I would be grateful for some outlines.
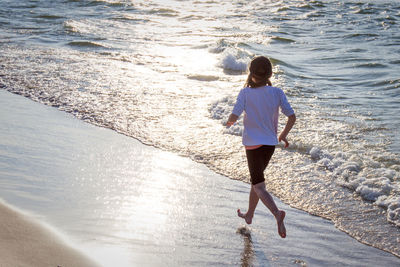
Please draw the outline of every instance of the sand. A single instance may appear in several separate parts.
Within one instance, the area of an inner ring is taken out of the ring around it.
[[[54,232],[47,226],[37,221],[32,217],[16,209],[11,207],[4,202],[0,202],[0,266],[92,266],[96,266],[96,264],[81,252],[73,248],[64,241],[60,235]]]

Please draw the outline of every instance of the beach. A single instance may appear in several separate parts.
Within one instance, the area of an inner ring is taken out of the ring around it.
[[[276,223],[264,206],[259,205],[252,225],[248,226],[236,215],[236,208],[246,210],[249,184],[233,180],[210,171],[207,167],[184,157],[143,144],[134,139],[117,133],[111,130],[84,123],[68,114],[0,89],[0,118],[1,122],[0,143],[0,195],[5,202],[1,204],[1,224],[6,226],[1,228],[1,264],[8,266],[86,266],[93,261],[102,266],[217,266],[225,265],[264,266],[399,266],[400,259],[391,254],[360,243],[339,230],[329,221],[290,207],[276,199],[279,207],[287,212],[286,220],[287,238],[282,240],[277,234]]]
[[[193,186],[216,196],[220,191],[207,187],[219,178],[223,185],[236,186],[231,180],[241,181],[239,191],[247,192],[249,180],[246,157],[242,147],[243,116],[229,129],[224,126],[248,74],[248,63],[256,56],[267,56],[273,64],[272,85],[283,90],[296,114],[297,121],[289,136],[290,147],[285,149],[279,144],[265,173],[268,178],[268,191],[290,206],[330,221],[339,229],[360,242],[400,256],[400,122],[399,118],[400,88],[398,55],[400,44],[400,2],[391,0],[373,1],[265,1],[213,1],[143,0],[133,1],[111,0],[22,1],[0,0],[0,89],[19,95],[66,113],[61,116],[79,119],[70,121],[55,115],[42,122],[42,113],[31,119],[26,106],[21,109],[21,119],[9,111],[5,117],[12,122],[10,127],[2,126],[4,144],[7,148],[1,166],[5,167],[2,198],[14,206],[39,214],[53,214],[44,218],[58,229],[62,225],[81,234],[99,228],[101,233],[120,228],[116,244],[129,243],[135,212],[160,206],[159,201],[188,210],[181,202],[191,205],[181,188],[200,177]],[[159,210],[153,214],[163,214],[155,222],[182,217],[177,210],[167,216]],[[284,128],[286,117],[280,114],[278,132]],[[17,124],[18,134],[27,133],[13,142],[14,131]],[[189,172],[197,166],[213,172]],[[143,219],[149,225],[154,219],[146,214]],[[173,196],[165,187],[178,189]],[[111,234],[107,242],[113,243],[115,235]],[[140,143],[159,149],[143,148]],[[164,240],[164,234],[152,238]],[[139,201],[136,195],[147,195]],[[193,165],[190,159],[203,165]],[[229,205],[229,211],[238,209]]]

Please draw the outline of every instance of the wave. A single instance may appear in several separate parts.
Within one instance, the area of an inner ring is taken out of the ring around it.
[[[353,13],[357,14],[361,14],[366,15],[374,14],[378,11],[377,10],[371,7],[367,6],[365,7],[359,8],[353,11]]]
[[[246,72],[248,64],[253,55],[248,52],[247,51],[235,46],[233,46],[228,42],[221,40],[214,49],[218,49],[222,50],[221,56],[219,60],[218,66],[222,68],[226,73],[231,74],[242,74]]]
[[[217,42],[217,43],[210,46],[208,50],[211,53],[220,53],[224,52],[227,48],[235,46],[233,42],[230,42],[224,39],[222,39]]]
[[[89,41],[72,41],[68,43],[68,45],[77,47],[81,47],[96,48],[107,48],[106,46],[99,44],[95,42]]]
[[[271,36],[271,40],[279,43],[294,43],[295,41],[295,40],[288,38],[281,37],[277,36],[273,36],[272,38]]]
[[[387,68],[388,66],[386,65],[374,62],[370,62],[372,63],[366,63],[360,64],[353,66],[356,68],[360,68],[375,69],[375,68],[380,69]]]
[[[288,63],[288,62],[278,59],[274,57],[269,57],[270,61],[271,61],[272,65],[278,65],[287,67],[293,70],[294,71],[296,70],[295,66]]]
[[[111,18],[111,20],[119,21],[123,21],[134,22],[147,23],[151,21],[148,19],[140,19],[136,17],[130,15],[124,14],[123,15],[119,15]]]
[[[57,19],[61,19],[65,18],[62,16],[54,15],[46,14],[42,14],[44,15],[39,15],[35,17],[37,18],[48,19],[52,19],[50,20],[55,19],[55,20]]]
[[[237,58],[233,55],[231,54],[227,54],[222,58],[220,62],[220,66],[225,70],[238,72],[241,73],[246,71],[247,67],[247,62],[243,61],[242,60]]]
[[[88,3],[89,7],[91,5],[97,5],[104,4],[109,6],[113,6],[118,7],[125,6],[130,2],[124,1],[117,1],[101,0],[93,0]]]
[[[178,16],[179,12],[175,10],[166,8],[157,8],[155,9],[151,9],[151,10],[147,12],[152,15],[157,15],[167,17],[174,17]]]
[[[378,34],[370,33],[350,33],[352,34],[348,34],[342,37],[345,39],[360,39],[373,40],[378,38],[379,36]]]
[[[189,79],[201,81],[215,81],[219,80],[219,77],[218,76],[210,75],[195,74],[193,75],[188,75],[187,78]]]
[[[102,22],[103,21],[96,20],[92,20],[85,19],[81,20],[67,20],[63,22],[63,27],[67,34],[73,35],[90,36],[104,38],[102,35],[103,34],[102,29],[103,31]]]
[[[184,17],[183,17],[179,20],[185,21],[200,20],[206,19],[205,18],[204,16],[194,15],[189,15]]]
[[[72,20],[68,20],[63,23],[63,25],[64,29],[68,32],[74,33],[78,33],[79,32],[78,25],[79,27],[79,23],[76,21]]]

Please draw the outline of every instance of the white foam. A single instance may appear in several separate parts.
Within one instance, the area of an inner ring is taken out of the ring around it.
[[[219,61],[218,66],[228,71],[241,72],[246,72],[247,70],[248,64],[253,55],[246,51],[237,47],[235,43],[231,43],[223,39],[219,41],[214,45],[210,46],[208,52],[213,53],[221,54]]]
[[[215,101],[210,105],[209,110],[210,113],[212,118],[218,120],[227,119],[231,112],[233,108],[234,102],[235,101],[233,97],[228,96],[216,101]]]
[[[233,107],[235,103],[235,98],[232,96],[228,96],[214,102],[210,105],[209,110],[210,113],[212,118],[216,120],[220,120],[221,124],[225,126],[229,116],[231,113],[233,109]],[[242,115],[235,124],[228,128],[227,126],[222,133],[234,135],[241,136],[243,131],[243,122]]]
[[[309,153],[312,159],[317,160],[325,158],[330,159],[330,160],[333,159],[333,156],[325,151],[324,151],[317,147],[312,147]]]
[[[236,123],[236,124],[230,127],[225,129],[224,132],[224,133],[233,135],[242,136],[243,130],[243,125],[242,127],[241,123]]]
[[[226,49],[222,54],[222,56],[218,65],[225,70],[227,70],[239,72],[246,72],[249,60],[249,54],[245,53],[242,51],[235,49]]]
[[[388,221],[400,227],[400,196],[396,197],[394,197],[390,198],[390,199],[387,211],[387,217]]]
[[[318,166],[323,167],[332,172],[334,176],[337,180],[338,184],[348,188],[358,194],[361,198],[387,210],[387,220],[390,222],[400,226],[400,188],[396,182],[400,179],[399,173],[396,169],[396,165],[393,165],[391,168],[385,167],[380,163],[373,159],[353,154],[349,157],[349,153],[337,152],[332,153],[325,151],[318,147],[313,147],[309,152],[310,158],[317,162]]]
[[[230,54],[227,54],[222,60],[221,64],[223,68],[227,70],[242,71],[242,72],[246,71],[247,67],[247,63],[238,59],[234,56]]]
[[[362,198],[366,200],[375,202],[380,197],[385,195],[386,197],[392,191],[393,187],[391,184],[390,180],[383,177],[384,178],[366,179],[356,179],[361,182],[359,184],[353,183],[353,188],[357,185],[356,189],[355,187],[355,192],[359,194]]]

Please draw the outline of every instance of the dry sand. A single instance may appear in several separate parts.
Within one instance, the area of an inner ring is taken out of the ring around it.
[[[73,248],[49,227],[36,221],[33,217],[22,212],[0,201],[0,262],[0,266],[64,266],[86,266],[97,266],[96,264],[77,250]]]

